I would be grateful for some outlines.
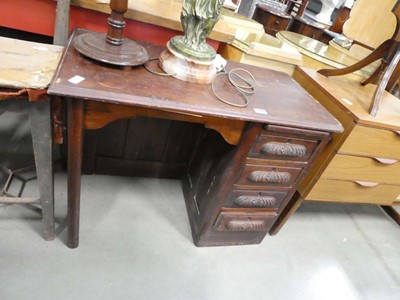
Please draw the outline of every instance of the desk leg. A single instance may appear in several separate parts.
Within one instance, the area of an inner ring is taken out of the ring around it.
[[[273,225],[269,232],[270,235],[276,235],[280,230],[286,222],[295,212],[299,207],[303,201],[303,199],[297,190],[289,202]]]
[[[398,211],[392,206],[387,206],[381,205],[381,207],[384,211],[389,216],[399,225],[400,225],[400,215]]]
[[[68,101],[68,222],[68,237],[67,246],[71,248],[77,248],[79,244],[79,230],[80,208],[81,173],[82,155],[83,131],[84,122],[83,105],[83,100],[69,98]]]
[[[47,101],[33,102],[31,104],[29,116],[31,125],[31,130],[36,169],[40,196],[40,200],[42,212],[42,218],[45,240],[54,240],[54,186],[52,154],[53,147],[50,104],[50,100]]]

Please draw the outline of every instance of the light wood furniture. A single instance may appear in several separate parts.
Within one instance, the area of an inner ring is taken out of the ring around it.
[[[260,37],[254,37],[254,35],[250,35],[246,38],[242,39],[235,39],[232,44],[224,44],[219,47],[218,53],[228,60],[234,61],[266,68],[287,73],[291,76],[294,71],[296,66],[300,66],[303,64],[301,55],[295,48],[268,34],[264,34]]]
[[[130,2],[126,16],[126,26],[124,30],[124,36],[131,39],[149,42],[164,46],[173,36],[178,35],[181,30],[180,16],[182,0],[135,0]],[[56,1],[21,0],[17,1],[11,0],[2,0],[0,14],[0,26],[36,33],[53,37],[56,14]],[[63,34],[66,32],[70,33],[73,28],[85,28],[99,32],[107,32],[107,18],[110,12],[109,5],[96,3],[96,0],[70,0],[71,5],[70,10],[69,29],[64,29]],[[251,32],[257,32],[262,31],[262,25],[248,18],[223,9],[221,18],[214,28],[210,36],[209,44],[217,50],[220,42],[227,42],[232,40],[238,30],[246,29]],[[69,0],[62,0],[67,3]],[[62,31],[58,27],[58,32]]]
[[[309,174],[300,186],[299,190],[300,196],[306,200],[354,203],[370,203],[387,206],[400,203],[400,183],[399,179],[400,171],[400,100],[385,91],[382,100],[382,105],[376,117],[372,117],[368,112],[368,108],[375,90],[377,86],[372,85],[362,86],[356,82],[343,78],[328,78],[319,74],[314,70],[299,68],[294,72],[294,78],[327,109],[341,122],[345,129],[343,133],[333,135],[332,140]]]
[[[43,235],[46,240],[54,240],[54,194],[52,166],[52,132],[50,104],[49,98],[46,92],[47,85],[48,86],[60,59],[63,47],[56,46],[13,39],[0,37],[0,100],[7,99],[15,99],[15,101],[24,101],[28,100],[31,102],[29,114],[39,192],[39,199],[32,197],[24,197],[12,196],[7,193],[7,186],[3,193],[0,192],[0,203],[11,204],[39,204],[42,212]],[[12,180],[12,171],[8,180]]]
[[[79,243],[80,180],[82,160],[82,146],[84,129],[97,129],[121,118],[146,117],[148,122],[157,119],[165,119],[190,125],[196,124],[197,135],[192,134],[190,140],[179,138],[162,126],[153,127],[153,135],[145,135],[141,140],[145,145],[135,145],[140,155],[123,163],[137,166],[137,175],[152,173],[157,176],[161,174],[172,177],[171,173],[177,170],[176,176],[181,179],[194,241],[199,246],[233,245],[259,243],[275,224],[284,210],[297,187],[313,162],[325,146],[331,132],[341,132],[342,126],[288,75],[260,68],[229,62],[226,68],[244,67],[252,73],[256,79],[255,94],[249,97],[249,106],[242,108],[227,105],[214,98],[209,85],[192,84],[169,77],[157,76],[140,67],[132,69],[118,69],[86,59],[78,54],[72,46],[73,39],[86,31],[77,29],[71,38],[49,90],[50,94],[68,97],[68,247],[75,248]],[[151,57],[158,57],[164,47],[143,43]],[[216,90],[224,94],[231,101],[235,101],[235,92],[224,89],[224,82],[216,84]],[[130,143],[136,142],[135,135],[139,135],[145,128],[135,128]],[[192,149],[182,158],[177,151],[186,147]],[[161,154],[158,159],[149,160],[153,151]],[[85,80],[78,82],[73,81],[77,75]],[[159,149],[158,140],[166,141]]]
[[[327,69],[323,70],[319,70],[319,73],[328,76],[334,76],[347,74],[360,69],[368,65],[377,60],[381,60],[381,64],[369,78],[362,82],[362,86],[369,83],[377,83],[378,85],[370,105],[369,111],[372,116],[376,116],[378,111],[384,90],[391,91],[395,85],[399,82],[400,68],[399,61],[400,63],[400,35],[399,28],[397,28],[392,38],[389,39],[384,42],[370,54],[355,64],[351,66],[342,69],[336,70]],[[399,23],[400,13],[400,6],[397,2],[392,11],[394,16],[396,17],[397,23]]]
[[[343,24],[343,34],[347,37],[373,48],[376,48],[386,40],[391,38],[396,30],[397,24],[395,16],[391,12],[398,0],[382,0],[378,1],[364,0],[357,0],[354,5],[350,13],[349,19]]]

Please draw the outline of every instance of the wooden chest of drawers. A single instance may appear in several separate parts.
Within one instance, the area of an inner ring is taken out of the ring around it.
[[[252,18],[263,25],[265,33],[275,36],[276,33],[280,31],[287,30],[287,29],[292,18],[289,14],[275,9],[265,4],[257,4]]]
[[[269,231],[291,198],[309,169],[314,159],[322,150],[328,142],[329,134],[323,132],[285,127],[283,126],[253,124],[248,127],[245,135],[241,142],[241,151],[231,151],[228,159],[221,159],[216,168],[196,164],[197,159],[201,157],[211,164],[213,160],[219,161],[220,157],[215,158],[215,153],[209,156],[205,149],[210,149],[207,144],[198,147],[198,158],[194,158],[187,180],[192,188],[185,191],[185,199],[192,199],[187,205],[195,243],[199,246],[208,246],[246,244],[259,243]],[[208,223],[203,219],[211,213],[215,222]],[[212,182],[204,181],[204,178],[212,178]],[[208,190],[202,194],[198,194],[199,190]],[[224,157],[229,150],[223,149]],[[223,186],[219,181],[224,181]],[[215,138],[213,142],[215,148]]]
[[[383,205],[391,205],[400,201],[400,100],[385,92],[377,117],[373,117],[368,114],[368,108],[376,87],[372,85],[363,87],[357,83],[344,78],[327,78],[313,71],[305,69],[295,70],[294,78],[299,82],[344,125],[345,129],[343,133],[333,135],[332,141],[321,156],[316,165],[299,189],[301,196],[308,200],[359,203],[371,203]]]

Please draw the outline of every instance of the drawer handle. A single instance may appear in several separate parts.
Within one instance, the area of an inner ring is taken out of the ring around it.
[[[390,165],[394,164],[398,162],[398,160],[385,158],[374,157],[374,160],[378,161],[378,162],[383,164]]]
[[[262,145],[260,149],[260,152],[271,155],[289,156],[296,157],[301,157],[305,155],[306,153],[306,147],[303,145],[287,143],[273,142],[269,142],[267,143]]]
[[[275,206],[275,205],[277,201],[275,197],[271,196],[264,196],[260,195],[256,196],[247,196],[243,195],[245,196],[240,196],[235,199],[234,202],[239,205],[241,206],[248,207],[270,207]]]
[[[266,228],[265,223],[263,220],[257,220],[253,221],[249,220],[230,220],[226,225],[227,230],[232,231],[265,231]]]
[[[395,131],[393,131],[396,135],[400,136],[400,131],[393,130]]]
[[[249,181],[253,182],[254,183],[275,183],[280,184],[289,183],[291,178],[291,175],[287,172],[266,171],[252,171],[248,176]]]
[[[273,23],[275,23],[275,25],[280,25],[280,24],[279,20],[277,20]]]
[[[374,182],[358,181],[353,181],[357,184],[363,187],[375,187],[379,185],[379,183]]]

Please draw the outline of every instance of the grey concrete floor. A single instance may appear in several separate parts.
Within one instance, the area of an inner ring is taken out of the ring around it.
[[[66,210],[66,173],[58,172],[55,176],[57,233],[56,239],[49,243],[41,238],[41,219],[37,211],[31,207],[16,205],[0,205],[0,300],[35,299],[200,299],[308,299],[400,299],[400,228],[377,207],[370,205],[345,205],[314,203],[305,203],[276,237],[267,236],[260,245],[206,248],[198,248],[194,246],[179,181],[94,175],[83,176],[82,189],[80,244],[79,248],[72,250],[65,246],[66,234],[65,222]],[[24,193],[35,193],[35,181],[30,181]]]

